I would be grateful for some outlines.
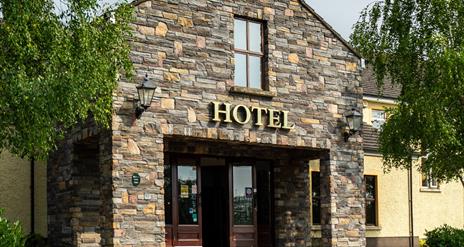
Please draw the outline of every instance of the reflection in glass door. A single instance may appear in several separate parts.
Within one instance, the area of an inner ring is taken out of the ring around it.
[[[198,216],[197,193],[198,189],[197,176],[197,170],[195,166],[178,166],[178,200],[179,220],[179,224],[186,225],[198,225]]]
[[[255,196],[254,173],[253,166],[247,165],[233,165],[232,168],[232,213],[231,217],[232,219],[231,234],[232,236],[231,247],[242,246],[251,247],[256,246],[256,217]]]
[[[183,162],[177,164],[175,188],[177,202],[175,211],[178,216],[174,218],[175,236],[175,245],[180,246],[201,246],[201,209],[199,206],[199,180],[200,175],[198,167],[194,162]],[[185,163],[193,163],[191,165]]]

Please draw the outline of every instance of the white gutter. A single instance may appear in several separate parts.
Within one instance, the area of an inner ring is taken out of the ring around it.
[[[391,104],[397,104],[397,101],[392,99],[389,99],[380,97],[366,96],[364,94],[363,98],[364,100],[369,101],[380,103]]]

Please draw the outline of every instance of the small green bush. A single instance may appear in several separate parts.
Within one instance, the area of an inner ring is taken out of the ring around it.
[[[431,231],[427,231],[425,235],[426,235],[427,239],[426,238],[426,243],[428,247],[464,247],[464,230],[451,227],[447,225],[445,225],[435,229]]]
[[[24,245],[24,241],[23,232],[21,226],[18,221],[13,223],[8,221],[3,215],[3,209],[0,209],[0,247],[23,247]]]
[[[39,234],[31,234],[26,237],[25,246],[26,247],[49,247],[49,245],[47,243],[47,239]]]

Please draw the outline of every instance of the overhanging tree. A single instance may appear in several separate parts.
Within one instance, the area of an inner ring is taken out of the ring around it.
[[[374,69],[380,88],[385,78],[402,87],[397,107],[389,112],[389,117],[380,134],[379,143],[387,170],[393,167],[410,168],[414,156],[426,155],[428,159],[418,168],[423,172],[431,171],[432,175],[441,181],[460,180],[463,185],[464,165],[464,0],[386,0],[375,2],[367,7],[354,27],[354,32],[351,37],[353,45],[364,55]]]
[[[108,126],[111,116],[112,93],[117,84],[118,73],[130,74],[132,69],[129,54],[130,50],[127,39],[130,34],[130,23],[132,16],[132,7],[127,4],[122,4],[102,16],[102,6],[95,0],[73,0],[62,1],[68,8],[60,13],[55,8],[53,0],[0,0],[0,11],[3,16],[0,22],[0,150],[7,150],[21,157],[34,158],[46,158],[49,152],[54,149],[57,141],[61,138],[66,130],[91,115],[99,125]]]

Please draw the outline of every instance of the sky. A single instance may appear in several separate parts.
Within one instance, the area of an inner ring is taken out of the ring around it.
[[[358,19],[363,8],[375,0],[306,0],[307,3],[321,16],[339,33],[346,39],[348,40],[351,33],[352,28]]]

